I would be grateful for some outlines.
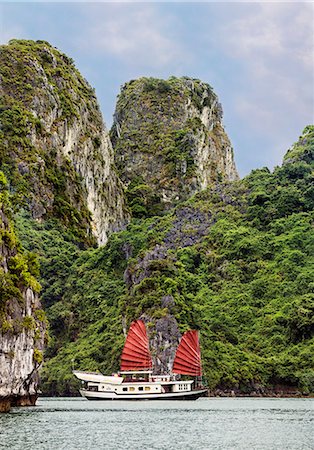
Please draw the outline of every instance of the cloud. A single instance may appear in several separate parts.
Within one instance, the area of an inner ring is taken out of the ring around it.
[[[241,16],[229,21],[227,26],[222,29],[223,33],[226,33],[227,38],[225,42],[231,54],[237,57],[243,57],[250,58],[255,57],[259,60],[264,57],[268,60],[274,58],[278,59],[282,57],[286,54],[295,51],[295,57],[297,62],[313,69],[313,29],[314,9],[313,4],[285,3],[262,3],[253,5],[242,12]]]
[[[143,64],[153,67],[165,66],[175,59],[178,60],[182,58],[184,54],[183,50],[177,39],[174,38],[171,30],[175,28],[175,18],[168,15],[164,18],[157,9],[155,5],[150,4],[134,5],[125,3],[123,4],[90,5],[86,11],[88,18],[84,32],[84,39],[80,39],[79,44],[82,49],[92,49],[106,55],[111,55],[130,64],[138,65]]]
[[[265,133],[274,135],[289,122],[304,120],[304,124],[313,118],[314,44],[314,23],[313,19],[314,11],[313,4],[277,3],[244,6],[235,10],[229,10],[229,16],[220,30],[221,44],[223,51],[227,56],[241,62],[245,76],[242,82],[241,96],[234,94],[234,109],[253,129],[261,134]],[[234,11],[234,18],[230,16]]]

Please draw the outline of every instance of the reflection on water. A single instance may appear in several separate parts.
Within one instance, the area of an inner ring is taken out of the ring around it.
[[[56,450],[141,449],[153,450],[192,449],[234,450],[238,449],[257,450],[314,450],[314,399],[261,399],[229,398],[225,399],[205,398],[196,401],[120,402],[88,401],[84,399],[52,398],[41,398],[36,407],[13,409],[10,413],[0,415],[0,448],[18,450]]]

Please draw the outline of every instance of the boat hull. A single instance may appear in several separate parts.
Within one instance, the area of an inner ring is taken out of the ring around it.
[[[135,394],[118,394],[114,392],[97,392],[81,389],[80,392],[81,395],[89,400],[130,400],[134,401],[143,400],[195,400],[201,397],[206,395],[207,389],[203,389],[184,392],[179,392],[175,393],[171,392],[167,393]]]

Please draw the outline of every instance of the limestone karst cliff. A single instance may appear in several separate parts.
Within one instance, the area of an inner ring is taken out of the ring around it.
[[[0,171],[0,411],[7,411],[11,406],[26,405],[34,404],[37,398],[38,384],[38,370],[43,360],[43,350],[46,327],[46,321],[44,312],[41,308],[38,293],[40,287],[34,276],[38,270],[33,255],[23,253],[16,238],[10,218],[11,210],[6,189],[6,180]]]
[[[119,369],[119,361],[124,341],[124,333],[133,319],[145,319],[156,369],[161,372],[169,369],[180,334],[189,329],[199,329],[202,352],[203,373],[211,390],[215,393],[232,391],[240,395],[308,394],[314,392],[314,344],[313,337],[314,323],[312,286],[313,234],[313,168],[314,126],[309,126],[285,159],[286,163],[272,172],[266,168],[255,170],[242,180],[234,182],[217,182],[161,216],[132,220],[126,230],[111,236],[105,247],[84,251],[72,266],[65,282],[67,289],[54,314],[52,323],[71,331],[66,337],[60,336],[55,342],[63,345],[55,350],[46,364],[43,375],[43,390],[50,394],[67,394],[76,392],[77,388],[70,376],[73,357],[77,369],[98,370],[106,374]]]
[[[77,386],[71,372],[72,367],[108,373],[117,370],[124,339],[123,332],[133,319],[143,318],[147,324],[156,370],[161,373],[169,371],[180,335],[189,328],[201,329],[204,374],[211,389],[231,389],[241,393],[255,392],[263,394],[268,387],[284,384],[304,393],[313,392],[313,301],[311,287],[313,184],[314,127],[309,126],[273,173],[266,168],[254,171],[242,180],[238,180],[231,145],[222,125],[222,109],[211,87],[199,80],[173,77],[166,81],[144,78],[127,83],[119,95],[111,136],[113,148],[103,124],[94,92],[75,68],[72,61],[46,42],[13,41],[0,49],[0,85],[2,97],[0,107],[0,169],[7,175],[13,215],[5,196],[1,196],[0,303],[1,394],[3,408],[10,404],[29,403],[35,400],[37,369],[41,360],[45,320],[38,301],[37,269],[33,255],[19,247],[12,225],[13,219],[24,249],[38,253],[40,264],[41,300],[49,321],[51,340],[46,350],[41,389],[51,395],[77,395]],[[135,218],[126,226],[129,206]],[[104,245],[94,249],[96,240]],[[123,195],[126,188],[127,208]]]
[[[222,108],[215,93],[209,85],[196,79],[171,77],[168,81],[150,78],[143,78],[126,83],[122,88],[118,99],[111,133],[111,137],[115,152],[115,160],[122,180],[128,187],[127,196],[134,215],[142,215],[147,212],[153,215],[161,209],[170,207],[180,200],[186,199],[193,194],[204,189],[213,181],[234,180],[238,178],[234,160],[232,147],[222,123]]]
[[[0,48],[0,75],[1,103],[0,116],[1,126],[0,133],[1,167],[7,176],[14,194],[15,203],[31,212],[33,218],[40,220],[50,217],[57,217],[71,230],[77,239],[91,244],[95,237],[99,244],[104,244],[110,232],[123,228],[128,220],[121,184],[115,173],[112,148],[109,137],[104,125],[94,91],[76,69],[72,60],[46,42],[20,41],[14,40]]]

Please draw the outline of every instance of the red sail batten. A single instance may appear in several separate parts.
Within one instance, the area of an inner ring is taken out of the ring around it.
[[[199,340],[198,331],[194,330],[190,330],[185,333],[182,337],[179,345],[177,349],[175,359],[173,365],[173,373],[185,375],[196,376],[202,376],[201,360]]]
[[[121,361],[120,370],[125,371],[148,370],[152,368],[152,359],[149,348],[149,343],[144,322],[140,320],[132,322],[129,330],[121,357]]]

